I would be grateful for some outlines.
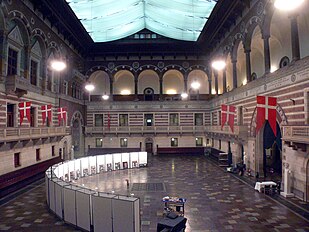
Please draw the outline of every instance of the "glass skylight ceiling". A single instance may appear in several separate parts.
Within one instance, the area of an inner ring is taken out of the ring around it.
[[[146,28],[160,35],[176,39],[190,41],[196,41],[200,34],[217,1],[213,0],[66,0],[87,31],[95,42],[106,42],[124,38],[138,32],[143,29]]]

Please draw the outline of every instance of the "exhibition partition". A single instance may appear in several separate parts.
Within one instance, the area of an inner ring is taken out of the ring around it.
[[[135,232],[140,231],[140,199],[132,196],[124,196],[115,194],[105,193],[75,185],[71,182],[80,178],[105,172],[131,168],[147,167],[147,152],[133,152],[131,153],[121,153],[93,156],[85,157],[60,163],[53,166],[48,169],[45,176],[46,188],[46,193],[47,203],[51,211],[68,224],[72,224],[85,231],[120,232],[126,231],[129,232]]]

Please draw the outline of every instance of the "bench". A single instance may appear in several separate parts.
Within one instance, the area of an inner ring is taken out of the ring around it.
[[[0,176],[0,198],[9,194],[10,193],[15,191],[41,178],[45,176],[45,171],[51,166],[62,161],[61,157],[57,157],[55,158],[41,162],[37,164],[33,165],[23,168],[17,170]]]
[[[160,155],[203,155],[204,153],[204,147],[158,147],[157,150],[157,154]]]

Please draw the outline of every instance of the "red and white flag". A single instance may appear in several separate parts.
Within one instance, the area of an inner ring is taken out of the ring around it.
[[[48,118],[49,123],[51,123],[52,113],[52,107],[49,103],[49,105],[45,105],[41,106],[42,116],[42,122],[44,126],[46,119],[47,116]]]
[[[231,105],[223,105],[225,104],[221,105],[221,130],[227,121],[228,123],[233,133],[234,129],[234,123],[236,111],[236,107]]]
[[[277,99],[273,97],[261,96],[257,96],[257,108],[256,127],[257,134],[264,124],[265,120],[269,120],[268,121],[273,132],[276,137],[276,113]]]
[[[66,107],[62,107],[58,108],[58,121],[59,125],[61,125],[61,121],[64,120],[65,123],[66,121],[67,115],[67,111]]]
[[[20,120],[20,124],[21,126],[24,118],[25,116],[28,120],[29,123],[31,120],[30,110],[31,106],[31,102],[21,102],[20,104],[19,102],[19,108]]]

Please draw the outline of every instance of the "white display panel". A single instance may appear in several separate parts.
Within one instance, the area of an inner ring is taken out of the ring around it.
[[[46,196],[46,202],[48,206],[50,205],[49,192],[49,179],[51,178],[47,173],[45,176],[45,190],[46,194],[45,192]]]
[[[90,157],[89,158],[89,169],[90,167],[89,174],[91,175],[95,175],[96,173],[97,165],[97,161],[96,156],[92,156]]]
[[[63,204],[63,187],[68,184],[64,183],[66,182],[56,182],[55,185],[55,212],[58,217],[62,219],[63,219],[62,211],[63,207],[62,202]]]
[[[73,186],[70,187],[65,187],[64,190],[63,196],[64,208],[63,206],[64,214],[64,221],[65,221],[74,225],[76,225],[76,195],[75,195],[77,188]]]
[[[105,156],[106,155],[99,155],[101,156],[97,156],[97,173],[101,173],[106,171]]]
[[[135,230],[136,232],[141,231],[140,216],[140,203],[139,199],[135,199],[137,200],[134,203],[134,222]]]
[[[139,152],[139,165],[147,166],[147,152]]]
[[[63,180],[65,181],[69,181],[69,162],[66,162],[62,164],[63,170]]]
[[[56,175],[57,178],[60,178],[59,173],[59,165],[54,165],[56,166],[52,167],[53,171],[52,169],[52,174],[51,173],[52,177],[55,177],[53,175]]]
[[[64,179],[64,175],[63,168],[64,167],[61,163],[58,167],[58,176],[57,177],[61,179]]]
[[[105,155],[106,166],[106,170],[109,171],[110,171],[114,170],[113,165],[113,156],[112,154],[109,154]]]
[[[127,169],[131,167],[130,164],[130,154],[128,153],[122,153],[122,159],[121,168],[123,169]]]
[[[76,210],[77,226],[88,231],[90,231],[91,218],[90,217],[90,195],[86,193],[78,191],[76,193]]]
[[[72,180],[76,179],[75,164],[75,162],[73,161],[69,161],[71,162],[68,162],[69,178],[69,181],[74,181]]]
[[[131,168],[134,168],[139,167],[139,153],[137,152],[131,152],[130,154],[130,158]]]
[[[87,157],[83,158],[81,160],[81,175],[82,177],[90,175],[89,174],[89,170],[90,172],[89,167],[89,158]]]
[[[112,231],[112,200],[115,196],[116,195],[100,193],[100,195],[96,194],[97,195],[92,196],[93,218],[93,221],[94,231],[108,232]]]
[[[135,209],[134,211],[135,206],[134,202],[139,199],[121,196],[120,196],[113,199],[113,224],[114,232],[125,232],[123,231],[130,232],[135,232],[135,223],[140,223],[139,222],[135,222]]]
[[[82,160],[78,159],[74,161],[75,173],[76,179],[79,179],[81,176],[81,161]]]
[[[49,194],[50,204],[50,208],[54,213],[55,211],[55,182],[51,180],[49,180]]]
[[[120,170],[121,168],[121,161],[122,163],[121,159],[122,155],[121,153],[115,153],[114,155],[113,153],[114,168],[114,170]]]

